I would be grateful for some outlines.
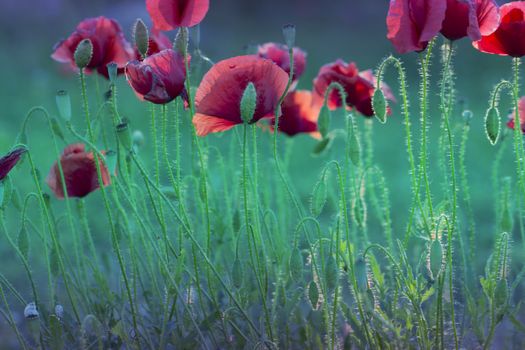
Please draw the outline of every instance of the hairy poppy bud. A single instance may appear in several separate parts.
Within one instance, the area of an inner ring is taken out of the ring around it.
[[[320,295],[319,290],[317,284],[315,281],[311,281],[308,287],[308,298],[313,309],[316,310],[319,308],[319,297]]]
[[[70,121],[72,116],[71,103],[70,97],[67,91],[63,90],[58,90],[56,96],[56,103],[58,111],[60,116],[64,121],[68,122]]]
[[[109,79],[112,84],[115,84],[117,75],[118,73],[118,66],[115,62],[112,62],[108,63],[106,67],[107,67],[108,75]]]
[[[292,251],[289,261],[289,264],[290,274],[293,280],[297,282],[301,281],[303,277],[303,258],[299,249],[295,247]]]
[[[287,45],[289,49],[293,48],[295,44],[296,30],[295,25],[291,24],[286,24],[288,25],[284,25],[282,30],[286,45]]]
[[[490,143],[494,146],[497,142],[499,137],[501,125],[500,127],[500,117],[498,109],[494,107],[490,107],[486,112],[485,121],[485,131]]]
[[[188,29],[184,27],[181,27],[178,32],[175,38],[174,45],[174,50],[183,56],[185,56],[187,52],[188,48],[188,39],[189,41]]]
[[[29,320],[38,318],[39,316],[39,312],[38,312],[36,304],[33,302],[29,302],[31,303],[27,304],[24,310],[24,317]]]
[[[385,124],[387,119],[387,104],[383,91],[379,88],[377,88],[374,93],[372,100],[372,105],[374,113],[377,119],[383,124]]]
[[[327,198],[327,190],[326,179],[324,175],[320,180],[315,186],[312,194],[311,205],[311,211],[312,215],[316,217],[320,215],[325,205]]]
[[[128,151],[132,149],[132,140],[131,135],[127,121],[123,121],[123,122],[117,125],[116,128],[117,136],[119,141],[124,148],[124,149]]]
[[[254,83],[250,82],[244,91],[241,101],[240,107],[241,111],[241,117],[244,123],[248,124],[253,118],[255,113],[257,101],[257,94]]]
[[[339,277],[339,269],[337,265],[336,259],[332,256],[329,256],[326,264],[326,268],[325,277],[327,288],[330,293],[334,291],[338,285]]]
[[[80,69],[86,68],[89,64],[92,58],[93,54],[93,47],[92,43],[90,39],[83,39],[78,45],[74,53],[74,59],[76,66]]]
[[[330,128],[331,117],[331,113],[327,105],[325,103],[321,109],[318,120],[318,129],[321,134],[323,138],[326,138]]]
[[[148,55],[149,40],[149,34],[148,29],[144,22],[140,19],[137,19],[134,26],[133,35],[134,40],[138,51],[144,59]]]

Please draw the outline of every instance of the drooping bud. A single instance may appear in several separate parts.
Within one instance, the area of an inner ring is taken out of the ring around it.
[[[17,244],[21,254],[23,255],[25,259],[28,259],[29,251],[29,239],[27,230],[25,226],[26,225],[22,225],[18,236],[18,240]]]
[[[282,30],[285,42],[289,49],[293,48],[295,46],[296,30],[295,25],[291,24],[286,24],[288,25],[284,25]]]
[[[143,59],[147,56],[149,45],[149,34],[148,29],[145,23],[141,19],[137,19],[135,23],[133,33],[133,37],[137,48]]]
[[[132,148],[132,141],[131,134],[129,128],[128,122],[124,120],[124,121],[117,125],[116,128],[117,136],[120,143],[124,148],[125,150],[130,151]]]
[[[74,53],[74,59],[76,66],[80,69],[86,68],[89,64],[92,58],[93,52],[93,47],[92,43],[90,39],[83,39],[78,45]]]
[[[255,113],[257,100],[257,94],[255,86],[251,81],[244,91],[241,101],[240,107],[241,111],[241,118],[245,124],[249,124],[253,118]]]
[[[499,137],[501,125],[500,117],[498,109],[494,107],[490,107],[486,112],[485,121],[485,129],[489,142],[494,146],[497,142]]]
[[[111,62],[107,64],[107,68],[109,79],[112,84],[115,84],[118,72],[118,66],[115,62]]]
[[[330,128],[331,118],[331,113],[329,109],[325,103],[321,108],[318,120],[318,129],[324,139],[327,136]]]
[[[232,269],[232,280],[234,287],[238,289],[241,288],[243,281],[243,270],[242,265],[239,259],[237,257],[234,261]]]
[[[58,111],[60,116],[64,121],[68,122],[70,121],[72,117],[71,100],[69,95],[67,91],[63,90],[58,90],[56,96],[56,103]]]
[[[33,319],[37,319],[39,317],[39,313],[36,306],[35,302],[31,302],[27,304],[24,310],[24,317],[29,320]]]
[[[330,293],[334,291],[337,288],[339,279],[339,271],[336,260],[333,256],[329,256],[326,264],[326,268],[325,277],[327,288]]]
[[[314,217],[316,217],[320,215],[325,205],[327,198],[327,190],[326,179],[324,175],[320,180],[315,186],[312,194],[311,205],[311,212]]]
[[[383,124],[385,124],[387,120],[387,104],[383,91],[379,88],[377,88],[374,93],[372,100],[372,105],[374,113],[377,119]]]
[[[319,295],[320,297],[319,290],[316,282],[312,280],[309,284],[308,289],[308,298],[313,309],[316,310],[319,308]]]
[[[303,277],[303,258],[299,249],[297,247],[292,250],[292,252],[290,256],[289,264],[290,274],[293,280],[297,282],[301,281]]]

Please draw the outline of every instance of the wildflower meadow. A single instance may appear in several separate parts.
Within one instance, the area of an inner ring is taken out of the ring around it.
[[[62,18],[65,23],[76,23],[66,31],[51,21],[46,34],[31,30],[33,54],[17,48],[13,33],[3,29],[0,38],[12,39],[4,47],[0,127],[0,349],[525,349],[525,91],[522,58],[525,54],[525,2],[489,0],[339,0],[321,7],[310,0],[256,2],[212,0],[126,0],[113,12]],[[348,33],[328,34],[341,18],[360,12]],[[14,74],[32,54],[37,57],[32,76]],[[262,11],[273,32],[258,31],[257,11]],[[352,57],[352,53],[383,48],[384,54]],[[79,5],[43,0],[46,8]],[[22,19],[0,17],[0,21],[23,27]],[[112,8],[101,0],[78,7]],[[124,16],[134,18],[128,29],[118,22]],[[240,26],[244,29],[220,35],[229,26]],[[278,10],[282,24],[268,14]],[[17,112],[21,99],[26,113]],[[263,41],[249,41],[252,33]],[[49,49],[40,55],[39,44]],[[336,47],[337,54],[322,47]]]

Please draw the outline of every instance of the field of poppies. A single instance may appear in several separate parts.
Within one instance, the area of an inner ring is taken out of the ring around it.
[[[249,37],[253,26],[248,20],[239,40],[219,37],[220,29],[205,24],[215,10],[234,25],[234,10],[213,0],[139,0],[146,17],[135,20],[130,31],[109,15],[82,18],[44,55],[55,64],[52,79],[41,73],[32,75],[34,91],[24,91],[24,83],[6,69],[1,99],[6,117],[0,119],[0,349],[522,349],[525,345],[525,220],[525,89],[521,64],[525,51],[525,2],[486,0],[389,0],[372,5],[357,1],[345,8],[377,10],[382,23],[351,33],[327,37],[324,26],[303,28],[292,23],[276,23],[278,36],[229,52],[223,48]],[[385,47],[388,54],[354,61],[349,53],[372,46]],[[323,50],[308,51],[303,47],[322,47],[318,40],[337,47],[345,56],[326,58]],[[19,117],[13,94],[22,96],[27,112]],[[52,88],[53,98],[35,107],[31,99],[39,100]],[[3,66],[19,71],[11,58],[0,57]],[[221,47],[227,56],[208,54],[208,47]],[[323,22],[321,13],[295,10],[289,14],[308,13]],[[374,42],[379,27],[381,42]],[[28,57],[20,49],[20,61]]]

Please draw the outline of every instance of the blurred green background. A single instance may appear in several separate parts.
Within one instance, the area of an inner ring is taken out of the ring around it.
[[[385,18],[388,8],[388,0],[271,0],[263,1],[241,0],[211,0],[210,11],[201,26],[201,50],[214,61],[243,53],[247,45],[254,45],[270,41],[281,41],[281,26],[293,22],[297,28],[297,44],[308,53],[307,69],[299,84],[299,89],[311,89],[313,79],[322,65],[340,58],[356,62],[361,70],[376,68],[382,58],[394,51],[386,36]],[[25,113],[33,106],[41,104],[55,114],[54,96],[58,89],[69,89],[79,120],[81,110],[79,102],[78,78],[66,72],[49,57],[56,41],[69,35],[81,19],[102,15],[118,19],[130,41],[133,21],[139,16],[149,22],[144,0],[94,0],[90,1],[68,0],[3,0],[0,15],[0,153],[6,152],[14,142]],[[455,61],[458,96],[464,103],[454,110],[453,123],[458,129],[464,124],[463,109],[473,111],[472,129],[467,156],[469,179],[479,238],[485,253],[479,257],[485,261],[496,234],[494,218],[494,196],[491,183],[491,168],[497,149],[489,145],[483,130],[483,119],[492,87],[501,79],[511,77],[511,59],[483,54],[473,49],[468,39],[457,43]],[[384,170],[389,186],[396,232],[402,235],[411,199],[403,127],[399,106],[395,106],[387,125],[374,125],[374,145],[377,164]],[[289,175],[305,203],[323,165],[328,157],[313,157],[309,152],[316,142],[307,136],[299,136],[288,146],[293,148]],[[430,116],[431,123],[432,185],[439,201],[441,178],[436,166],[437,137],[440,127],[440,115],[437,107],[438,81],[440,74],[439,49],[436,49],[432,72]],[[30,128],[30,145],[38,156],[37,164],[45,174],[55,159],[50,151],[51,141],[42,119],[35,118]],[[148,135],[147,108],[136,99],[122,77],[120,83],[120,108],[123,115],[129,116],[135,128],[141,129]],[[417,90],[419,79],[416,53],[402,56],[406,68],[411,98],[413,133],[416,142],[419,134]],[[500,174],[512,176],[514,172],[512,148],[508,147]],[[27,166],[16,170],[16,185],[31,187]],[[397,76],[389,72],[386,79],[399,99]],[[505,117],[511,104],[505,98],[500,108]],[[343,143],[335,143],[332,155],[343,151]],[[0,256],[12,256],[5,246],[0,246]],[[227,138],[211,137],[210,142],[228,142]],[[516,232],[515,241],[519,240]]]

